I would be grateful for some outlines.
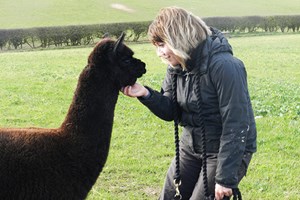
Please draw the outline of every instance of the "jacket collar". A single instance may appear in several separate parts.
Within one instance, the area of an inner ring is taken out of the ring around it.
[[[206,40],[201,43],[193,50],[191,54],[191,58],[186,62],[187,70],[192,73],[198,73],[196,72],[200,70],[200,75],[204,73],[206,73],[207,69],[207,65],[202,65],[204,64],[203,61],[207,60],[208,54],[203,54],[206,52],[204,51],[203,51],[206,45],[207,41],[208,40]],[[199,65],[200,67],[200,68],[198,67]]]

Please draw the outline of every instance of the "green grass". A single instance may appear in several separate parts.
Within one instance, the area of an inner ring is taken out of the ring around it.
[[[0,0],[0,6],[1,10],[0,15],[0,28],[19,28],[30,27],[53,26],[70,25],[108,23],[113,22],[143,21],[152,20],[155,16],[161,7],[174,5],[183,7],[202,17],[213,16],[235,16],[258,15],[300,14],[300,5],[299,0],[289,0],[285,1],[279,0],[249,0],[247,1],[233,0],[222,1],[218,0],[212,0],[208,1],[204,0],[163,0],[165,1],[157,0],[148,1],[132,0],[121,0],[117,1],[97,0],[66,0],[62,1],[58,0],[18,0],[14,1],[8,0]],[[111,7],[112,3],[120,3],[134,10],[132,13],[118,10]]]
[[[258,151],[254,156],[247,175],[240,185],[245,200],[266,200],[281,199],[296,200],[300,199],[300,193],[298,184],[300,180],[300,158],[300,74],[299,70],[300,62],[300,35],[296,34],[268,36],[231,38],[229,40],[233,47],[235,55],[243,60],[247,68],[250,92],[256,116],[262,116],[256,120],[258,131]],[[135,99],[129,98],[120,94],[115,114],[115,120],[109,157],[105,167],[98,180],[89,195],[88,200],[117,200],[125,199],[140,200],[157,199],[161,189],[168,166],[174,154],[173,131],[173,125],[157,118]],[[86,64],[86,60],[91,48],[79,48],[79,49],[0,53],[0,127],[26,127],[30,126],[47,127],[56,127],[60,125],[66,113],[72,97],[79,73]],[[135,55],[145,61],[147,65],[147,74],[138,81],[159,90],[166,68],[156,56],[154,47],[149,44],[130,44],[131,48],[135,51]]]
[[[232,42],[236,54],[241,57],[248,69],[250,82],[251,82],[250,88],[253,92],[252,97],[252,102],[256,108],[256,114],[262,116],[266,115],[271,116],[288,116],[291,118],[297,118],[299,115],[300,89],[299,85],[300,75],[300,69],[299,71],[300,62],[299,58],[300,52],[297,42],[298,35],[287,35],[283,36],[275,36],[253,37],[249,37],[248,39],[238,38],[233,39]]]
[[[252,96],[252,102],[257,116],[265,116],[262,118],[257,119],[258,133],[258,152],[255,156],[249,171],[249,176],[243,181],[241,186],[246,194],[248,199],[280,199],[290,199],[295,200],[300,199],[300,193],[299,188],[296,183],[300,182],[300,168],[300,163],[298,159],[300,150],[300,80],[300,73],[299,69],[300,63],[300,49],[297,44],[300,40],[300,35],[287,35],[285,36],[274,36],[256,37],[245,39],[239,38],[235,38],[232,43],[236,50],[236,54],[243,59],[248,69],[249,85]]]

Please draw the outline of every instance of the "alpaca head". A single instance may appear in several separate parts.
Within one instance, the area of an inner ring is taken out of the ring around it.
[[[132,85],[136,82],[137,78],[141,77],[146,71],[145,67],[145,63],[138,59],[133,57],[134,52],[123,43],[124,37],[123,33],[118,40],[114,41],[108,38],[106,38],[99,42],[89,56],[88,61],[89,66],[97,68],[101,68],[101,70],[105,70],[106,73],[109,74],[109,78],[115,82],[118,86],[120,88],[128,85]]]

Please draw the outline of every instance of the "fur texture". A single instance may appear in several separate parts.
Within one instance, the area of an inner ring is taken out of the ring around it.
[[[91,53],[88,58],[88,64],[83,70],[79,78],[77,87],[66,117],[60,127],[56,129],[30,128],[18,129],[12,129],[0,128],[0,200],[12,200],[16,199],[29,200],[56,200],[60,199],[67,200],[85,199],[88,193],[96,181],[106,161],[108,154],[113,123],[114,111],[120,88],[124,86],[134,84],[139,77],[146,72],[144,63],[133,57],[133,52],[127,46],[123,44],[123,36],[115,42],[109,39],[105,39],[99,42]]]

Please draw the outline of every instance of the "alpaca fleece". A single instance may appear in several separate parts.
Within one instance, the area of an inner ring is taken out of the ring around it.
[[[88,193],[96,181],[106,161],[109,150],[115,107],[120,89],[124,86],[134,84],[138,78],[146,72],[144,63],[133,57],[133,51],[123,44],[124,34],[116,41],[109,39],[104,39],[97,44],[89,56],[87,65],[80,74],[77,87],[66,117],[59,128],[54,129],[32,128],[0,128],[0,200],[68,200],[85,199]]]

